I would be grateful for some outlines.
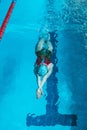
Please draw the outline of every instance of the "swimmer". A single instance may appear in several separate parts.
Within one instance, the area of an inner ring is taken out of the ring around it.
[[[42,88],[51,74],[53,70],[53,66],[54,66],[51,60],[51,56],[52,54],[53,48],[52,44],[50,40],[50,34],[48,33],[46,34],[45,34],[41,37],[40,37],[35,49],[35,54],[36,52],[37,57],[34,67],[34,72],[36,76],[37,80],[38,88],[36,91],[36,96],[38,99],[42,96],[43,92]]]

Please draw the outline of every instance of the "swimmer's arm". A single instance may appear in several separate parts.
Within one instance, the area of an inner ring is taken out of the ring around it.
[[[41,88],[41,80],[39,75],[37,73],[37,80],[38,88]]]
[[[51,62],[51,64],[48,69],[49,69],[48,73],[45,75],[41,82],[40,87],[42,88],[45,83],[51,74],[53,70],[53,64]]]

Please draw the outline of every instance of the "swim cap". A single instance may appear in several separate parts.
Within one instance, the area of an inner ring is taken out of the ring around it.
[[[46,65],[43,64],[39,66],[38,71],[39,76],[43,76],[46,75],[47,71],[48,73],[48,69]]]

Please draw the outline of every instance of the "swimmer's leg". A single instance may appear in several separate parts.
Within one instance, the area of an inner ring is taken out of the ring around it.
[[[53,47],[51,42],[49,41],[47,42],[48,48],[48,50],[52,52],[53,51]]]
[[[38,43],[37,42],[36,48],[36,52],[39,51],[41,51],[43,49],[44,45],[44,39],[42,37]]]

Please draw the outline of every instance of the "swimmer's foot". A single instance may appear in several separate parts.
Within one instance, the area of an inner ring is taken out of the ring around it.
[[[42,89],[40,88],[39,87],[36,91],[36,96],[38,100],[42,95],[43,93],[42,94]]]

